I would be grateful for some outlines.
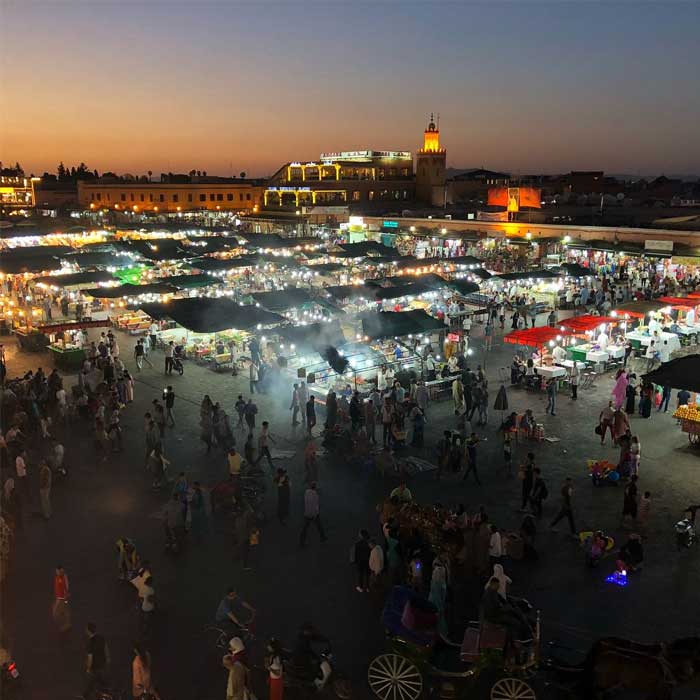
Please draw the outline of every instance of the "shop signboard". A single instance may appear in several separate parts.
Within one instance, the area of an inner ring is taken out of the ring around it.
[[[649,252],[656,252],[673,253],[673,241],[645,239],[645,250]]]

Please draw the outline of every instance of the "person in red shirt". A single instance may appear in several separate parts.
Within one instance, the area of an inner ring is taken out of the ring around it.
[[[54,583],[54,596],[53,617],[61,632],[65,632],[69,630],[71,626],[71,617],[69,605],[70,590],[69,581],[62,565],[58,565],[55,570]]]

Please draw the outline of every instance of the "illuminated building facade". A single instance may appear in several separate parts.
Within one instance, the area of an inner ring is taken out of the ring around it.
[[[209,182],[204,179],[191,182],[153,182],[122,181],[82,181],[78,183],[78,200],[81,206],[87,209],[104,209],[128,211],[161,212],[169,213],[199,210],[256,212],[262,203],[265,189],[263,181],[213,178]]]
[[[416,153],[416,200],[434,206],[444,206],[446,202],[446,149],[440,147],[440,132],[431,113],[430,123],[424,132],[423,148]]]
[[[406,151],[379,151],[364,150],[321,154],[317,162],[289,162],[282,166],[270,179],[264,195],[264,205],[269,208],[290,206],[317,205],[348,205],[354,203],[413,200],[415,196],[415,186],[412,154]]]
[[[26,177],[20,174],[15,175],[0,175],[0,207],[3,213],[8,213],[14,210],[20,210],[33,208],[35,204],[35,185],[40,182],[40,178]]]

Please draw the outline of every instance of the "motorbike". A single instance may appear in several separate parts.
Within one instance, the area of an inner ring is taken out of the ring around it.
[[[176,346],[174,350],[173,357],[173,370],[177,371],[181,377],[184,373],[184,368],[182,360],[184,359],[184,352],[182,346]]]
[[[692,520],[688,518],[684,518],[677,522],[675,526],[676,545],[678,552],[685,548],[690,548],[695,543],[697,536]]]
[[[321,692],[324,688],[329,687],[335,696],[341,700],[349,700],[352,696],[352,688],[349,680],[337,670],[330,642],[325,638],[317,637],[316,641],[321,642],[324,646],[316,655],[318,662],[318,671],[314,672],[307,664],[299,665],[295,662],[295,654],[287,649],[282,649],[283,665],[283,682],[285,687],[298,689],[304,691]]]

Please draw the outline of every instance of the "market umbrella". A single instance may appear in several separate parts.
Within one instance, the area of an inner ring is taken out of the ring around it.
[[[700,392],[700,354],[694,354],[672,360],[662,365],[657,369],[644,375],[643,378],[649,381],[662,386],[667,385],[679,389],[684,389],[695,392]]]

